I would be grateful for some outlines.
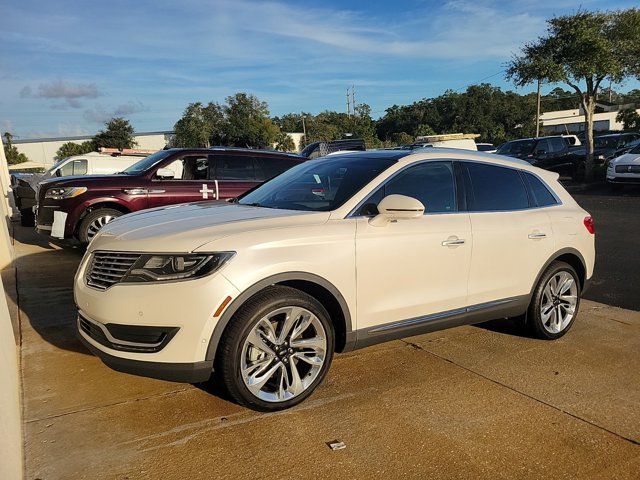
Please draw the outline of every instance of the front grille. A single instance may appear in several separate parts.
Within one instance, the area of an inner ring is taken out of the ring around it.
[[[92,257],[86,276],[87,285],[104,290],[119,282],[130,269],[136,261],[140,258],[140,254],[115,252],[95,252]]]
[[[617,165],[615,169],[616,173],[640,173],[640,165]]]

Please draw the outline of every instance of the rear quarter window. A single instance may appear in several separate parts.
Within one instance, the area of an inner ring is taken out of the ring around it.
[[[549,206],[558,204],[558,202],[547,186],[536,176],[528,172],[523,172],[526,180],[533,195],[535,203],[539,207]]]
[[[258,170],[261,174],[261,180],[268,180],[279,175],[301,162],[289,158],[267,157],[256,157],[256,159]]]

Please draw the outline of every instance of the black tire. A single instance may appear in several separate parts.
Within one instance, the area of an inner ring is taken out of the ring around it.
[[[234,315],[221,338],[214,369],[215,373],[214,377],[223,382],[224,386],[233,400],[242,405],[258,411],[273,411],[284,410],[300,403],[310,396],[326,375],[331,363],[335,346],[335,338],[334,329],[328,313],[321,303],[309,295],[299,290],[284,286],[271,286],[256,294],[248,300]],[[313,313],[323,326],[326,340],[326,350],[324,363],[315,379],[302,393],[288,400],[273,402],[264,400],[251,393],[243,381],[241,370],[241,359],[244,342],[253,328],[264,316],[277,309],[289,306],[296,306],[301,307]]]
[[[562,261],[553,261],[547,268],[539,280],[535,288],[527,313],[526,324],[529,331],[532,335],[538,338],[548,340],[554,340],[561,337],[567,333],[575,321],[579,312],[581,288],[581,283],[578,274],[572,266]],[[544,289],[551,278],[562,272],[567,272],[572,276],[575,283],[577,292],[575,308],[573,316],[567,326],[558,332],[554,333],[547,330],[543,324],[541,312],[541,305]]]
[[[20,222],[21,226],[28,227],[34,227],[35,225],[35,216],[33,210],[29,208],[30,209],[21,209],[20,212]]]
[[[102,217],[111,217],[116,218],[123,215],[123,212],[110,208],[99,208],[87,214],[81,222],[78,231],[78,240],[84,245],[88,244],[91,240],[93,236],[91,229],[94,222]]]

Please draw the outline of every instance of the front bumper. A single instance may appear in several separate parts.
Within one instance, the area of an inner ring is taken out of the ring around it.
[[[169,363],[133,360],[111,355],[101,350],[88,341],[80,333],[79,337],[82,342],[93,354],[101,359],[104,364],[117,371],[142,376],[177,382],[190,383],[197,383],[206,381],[210,378],[213,367],[213,361],[205,361],[189,363]]]
[[[96,328],[92,331],[78,322],[78,334],[106,364],[118,370],[177,381],[200,381],[204,375],[192,372],[207,369],[211,373],[212,359],[207,359],[207,350],[214,330],[222,313],[216,311],[228,296],[235,299],[240,293],[220,272],[199,279],[168,283],[130,284],[116,284],[103,291],[86,285],[85,273],[91,256],[88,252],[79,269],[74,282],[74,296],[80,317]]]

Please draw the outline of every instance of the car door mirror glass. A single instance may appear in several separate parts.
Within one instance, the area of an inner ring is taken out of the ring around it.
[[[156,177],[158,178],[165,179],[172,179],[175,177],[175,173],[172,169],[168,168],[159,168],[156,173]]]
[[[395,194],[384,197],[377,207],[379,214],[370,220],[370,223],[375,226],[382,226],[392,221],[403,219],[412,219],[421,217],[424,213],[425,207],[420,201],[415,198],[403,195]]]

